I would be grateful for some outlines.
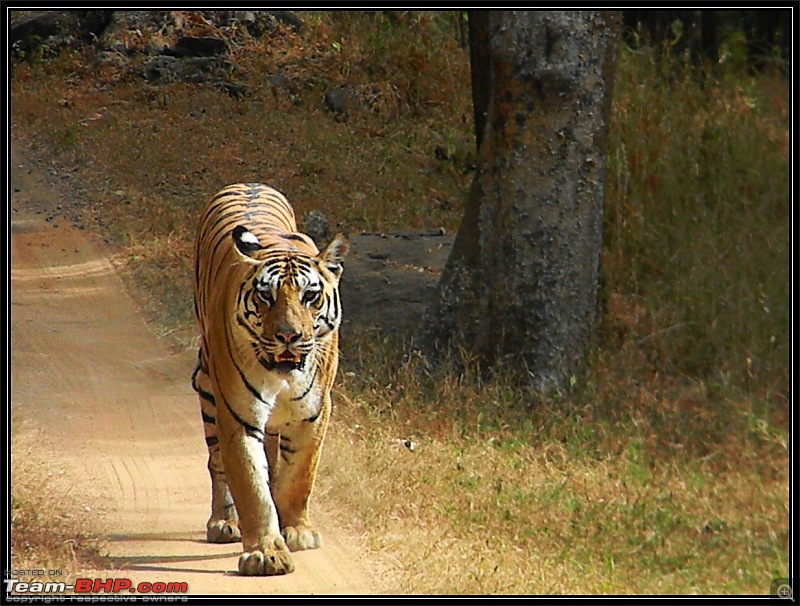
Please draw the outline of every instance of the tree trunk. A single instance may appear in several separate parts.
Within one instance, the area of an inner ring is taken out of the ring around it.
[[[491,88],[491,76],[489,36],[489,21],[490,11],[469,11],[469,37],[471,78],[476,146],[480,150],[486,121]]]
[[[419,344],[426,354],[436,359],[454,351],[465,352],[483,367],[510,370],[520,381],[541,389],[558,388],[580,369],[594,328],[601,239],[605,140],[619,15],[592,11],[555,12],[533,11],[489,12],[476,19],[470,26],[473,68],[484,66],[490,72],[473,75],[476,109],[477,140],[479,144],[478,167],[459,231],[438,288],[437,296],[423,318]]]

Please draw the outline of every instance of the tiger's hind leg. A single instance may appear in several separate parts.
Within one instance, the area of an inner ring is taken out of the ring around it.
[[[202,352],[199,361],[192,378],[192,385],[199,397],[202,418],[204,423],[205,439],[208,450],[208,468],[212,485],[212,498],[211,515],[207,523],[207,541],[213,543],[228,543],[240,541],[241,537],[238,514],[226,479],[220,449],[216,421],[216,400],[211,387],[211,382],[202,360]]]

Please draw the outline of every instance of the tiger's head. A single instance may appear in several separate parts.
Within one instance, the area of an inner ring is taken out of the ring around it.
[[[241,225],[232,231],[235,249],[243,261],[253,267],[239,288],[235,322],[249,334],[256,357],[265,368],[285,373],[306,368],[308,360],[339,326],[341,318],[341,307],[338,288],[343,269],[343,260],[349,249],[349,242],[343,234],[338,234],[320,253],[307,235],[294,233],[271,236],[269,242],[263,242]]]

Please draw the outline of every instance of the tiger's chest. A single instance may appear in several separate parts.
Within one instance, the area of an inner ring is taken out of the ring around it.
[[[298,394],[291,388],[279,395],[265,425],[268,432],[278,432],[281,428],[291,425],[295,425],[301,422],[315,419],[321,412],[324,400],[323,395],[318,388],[312,387],[304,396],[298,399]],[[298,386],[301,393],[304,389]]]
[[[271,432],[277,431],[288,425],[293,425],[318,417],[326,400],[325,387],[329,382],[325,380],[324,366],[320,365],[321,360],[317,359],[305,371],[295,370],[290,372],[268,371],[254,364],[252,378],[261,394],[261,399],[267,406],[256,406],[263,414],[259,423]]]

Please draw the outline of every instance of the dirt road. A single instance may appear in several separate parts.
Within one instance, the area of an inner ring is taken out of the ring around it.
[[[59,194],[14,150],[12,154],[12,419],[14,432],[40,431],[41,454],[76,480],[79,492],[91,500],[83,502],[84,511],[104,539],[113,570],[87,571],[85,577],[129,577],[135,586],[138,582],[174,581],[188,583],[189,594],[382,594],[380,573],[363,556],[356,541],[338,529],[324,509],[332,504],[316,503],[313,513],[324,537],[323,549],[295,554],[296,572],[282,577],[245,578],[235,575],[240,545],[210,545],[204,541],[204,526],[210,510],[209,480],[205,466],[206,455],[197,400],[188,383],[194,360],[194,352],[174,353],[150,331],[109,261],[76,229],[65,222],[47,221],[48,211],[59,203]]]

